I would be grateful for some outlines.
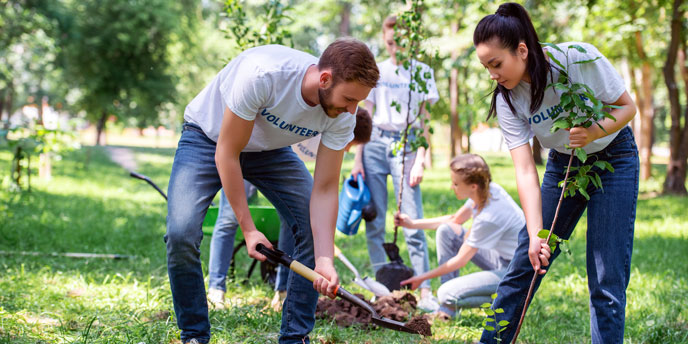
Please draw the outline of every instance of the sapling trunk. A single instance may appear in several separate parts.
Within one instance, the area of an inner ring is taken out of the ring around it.
[[[574,157],[573,150],[567,167],[566,174],[562,187],[562,190],[556,209],[552,224],[548,232],[548,235],[545,242],[549,245],[549,241],[552,235],[558,216],[559,211],[564,197],[564,193],[566,189],[566,183],[567,183],[571,165]],[[520,331],[533,291],[538,275],[538,271],[534,271],[534,274],[532,279],[530,285],[527,295],[522,313],[519,322],[517,326],[516,331],[511,343],[515,344]]]

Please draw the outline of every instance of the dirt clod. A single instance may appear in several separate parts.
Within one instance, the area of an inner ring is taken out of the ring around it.
[[[424,336],[432,336],[431,327],[430,323],[428,321],[425,316],[421,315],[420,316],[416,316],[406,323],[405,326],[410,328],[415,331]]]
[[[392,294],[378,299],[373,303],[366,301],[365,302],[371,305],[380,316],[390,319],[402,322],[409,320],[407,325],[421,334],[425,336],[431,336],[431,326],[424,316],[418,316],[408,319],[413,315],[416,310],[417,302],[416,298],[413,294],[403,291],[394,291]],[[318,302],[316,310],[316,317],[333,319],[340,327],[348,327],[354,324],[358,324],[364,328],[371,327],[371,315],[365,310],[342,299],[337,299],[333,300],[326,298],[321,298]],[[365,300],[362,294],[354,294],[360,299]]]

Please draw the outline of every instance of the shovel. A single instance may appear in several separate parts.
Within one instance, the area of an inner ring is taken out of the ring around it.
[[[373,323],[379,326],[397,331],[401,331],[416,334],[420,334],[419,332],[408,327],[404,323],[381,317],[369,304],[350,293],[343,288],[338,286],[335,291],[335,295],[358,306],[371,314],[371,318]],[[290,256],[279,250],[271,250],[261,244],[257,244],[256,250],[267,257],[267,260],[275,264],[282,264],[288,267],[293,271],[312,282],[318,278],[323,278],[318,273],[290,257]]]
[[[367,277],[367,276],[362,278],[357,270],[336,245],[334,247],[334,255],[351,270],[354,274],[354,283],[371,292],[377,297],[385,296],[391,294],[390,290],[386,286],[381,283]]]

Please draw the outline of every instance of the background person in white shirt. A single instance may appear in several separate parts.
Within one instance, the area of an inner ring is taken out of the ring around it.
[[[359,173],[363,176],[370,193],[378,215],[375,220],[366,223],[366,236],[371,263],[376,272],[388,259],[382,245],[385,241],[385,225],[388,199],[387,188],[387,177],[391,174],[396,198],[401,184],[402,162],[401,152],[394,154],[391,145],[401,139],[401,133],[406,127],[409,110],[413,119],[421,108],[423,115],[412,123],[414,128],[424,127],[423,119],[428,115],[425,109],[425,103],[434,104],[439,98],[432,69],[423,63],[413,60],[411,70],[420,65],[424,73],[429,72],[431,77],[427,82],[428,94],[416,91],[412,92],[411,109],[408,110],[411,73],[396,61],[397,46],[394,40],[396,17],[392,16],[384,20],[382,32],[385,46],[390,58],[378,64],[380,71],[380,80],[377,87],[372,90],[366,100],[366,108],[373,116],[374,129],[370,142],[357,150],[352,175],[356,178]],[[415,219],[423,217],[422,201],[420,185],[423,178],[425,150],[422,146],[417,151],[406,155],[404,188],[400,210]],[[417,276],[429,270],[428,252],[425,234],[422,230],[404,228],[403,232],[407,245],[411,264]],[[435,311],[439,306],[431,291],[430,283],[426,282],[421,287],[421,299],[418,306],[425,311]],[[392,105],[393,100],[402,106],[399,113]]]
[[[168,190],[168,218],[165,239],[167,246],[168,270],[177,322],[184,343],[192,341],[207,343],[210,339],[210,326],[199,249],[202,238],[201,225],[209,204],[221,187],[224,191],[241,227],[250,257],[265,261],[264,256],[255,250],[258,243],[272,247],[266,236],[257,230],[249,211],[244,191],[243,178],[254,185],[275,207],[290,229],[295,240],[294,258],[323,276],[312,283],[300,276],[290,278],[287,297],[283,309],[279,343],[309,343],[308,333],[313,329],[318,292],[333,298],[335,289],[339,283],[333,264],[333,241],[336,218],[340,169],[345,146],[352,140],[357,104],[365,98],[378,81],[379,73],[371,52],[362,42],[346,37],[329,45],[320,58],[279,45],[262,46],[246,50],[231,61],[187,106],[184,117],[186,121],[174,159]],[[313,177],[289,146],[317,135],[322,135]]]
[[[513,257],[517,242],[518,233],[525,225],[524,214],[508,193],[497,183],[492,182],[489,167],[482,157],[474,154],[461,154],[450,162],[452,189],[459,200],[469,198],[455,214],[428,219],[412,220],[407,214],[400,214],[395,217],[395,223],[409,228],[426,229],[437,229],[436,240],[437,247],[438,267],[424,274],[402,281],[402,285],[410,285],[411,289],[415,289],[424,281],[440,276],[442,284],[438,291],[438,296],[441,307],[437,315],[442,318],[454,316],[456,311],[462,308],[478,307],[484,303],[492,303],[491,298]],[[470,260],[484,271],[461,276],[459,272]],[[472,223],[469,230],[461,226],[472,217]]]

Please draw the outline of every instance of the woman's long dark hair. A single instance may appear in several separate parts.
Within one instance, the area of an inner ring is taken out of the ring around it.
[[[494,14],[484,17],[478,24],[474,32],[473,42],[475,46],[481,43],[489,41],[495,38],[499,39],[502,47],[510,50],[514,53],[521,42],[525,43],[528,49],[527,70],[531,80],[531,97],[530,112],[534,114],[541,106],[547,84],[547,76],[551,74],[551,67],[545,57],[536,32],[525,8],[518,3],[503,3]],[[516,113],[510,98],[510,90],[503,86],[498,84],[494,91],[487,120],[496,115],[496,102],[498,94],[503,94],[506,101],[512,112]]]

